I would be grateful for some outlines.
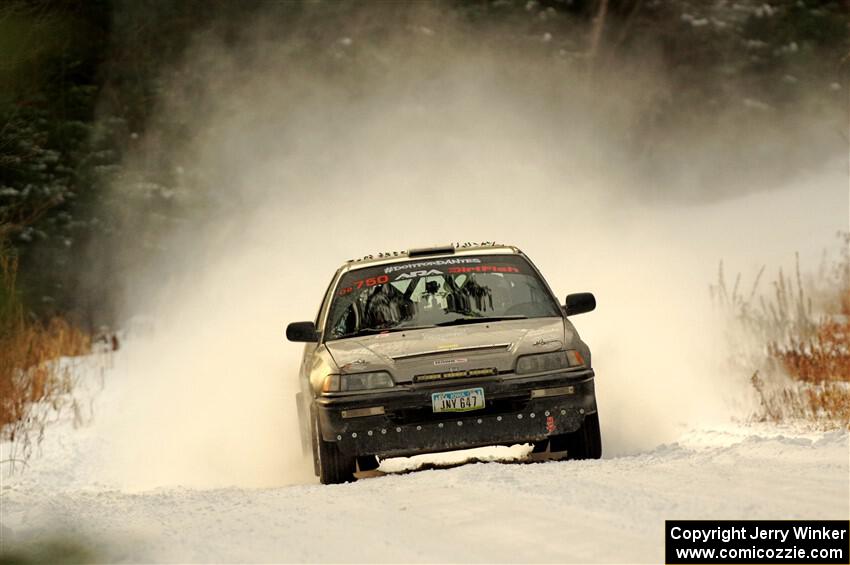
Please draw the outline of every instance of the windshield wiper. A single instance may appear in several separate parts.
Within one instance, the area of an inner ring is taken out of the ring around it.
[[[363,328],[353,333],[344,335],[340,339],[344,338],[357,337],[368,335],[372,335],[384,333],[423,329],[436,327],[432,325],[424,325],[422,326],[397,326],[386,328]]]
[[[527,316],[519,315],[514,315],[514,316],[470,317],[463,317],[436,324],[436,325],[441,327],[448,326],[469,324],[480,323],[495,322],[509,320],[527,319]]]

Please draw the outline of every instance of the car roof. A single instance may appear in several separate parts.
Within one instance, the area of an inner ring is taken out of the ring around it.
[[[393,252],[381,252],[358,259],[349,260],[338,269],[340,273],[362,268],[416,260],[448,258],[461,256],[478,255],[482,253],[493,254],[522,255],[522,251],[516,246],[485,242],[486,243],[456,243],[447,245]]]

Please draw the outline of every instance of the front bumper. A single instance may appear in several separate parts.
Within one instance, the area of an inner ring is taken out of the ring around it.
[[[523,443],[543,440],[549,436],[572,432],[581,427],[585,416],[597,412],[592,368],[530,377],[505,377],[501,376],[411,385],[401,385],[388,392],[326,396],[318,397],[315,402],[323,440],[335,443],[344,454],[375,455],[382,457],[402,456],[490,445]],[[480,387],[484,390],[486,405],[484,409],[458,413],[432,413],[431,393]],[[381,415],[343,418],[342,411],[382,406],[385,413]],[[570,394],[532,398],[533,390],[568,387],[573,388]]]

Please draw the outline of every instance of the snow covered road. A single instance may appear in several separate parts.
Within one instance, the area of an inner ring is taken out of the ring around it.
[[[298,485],[275,488],[192,489],[172,487],[133,493],[87,481],[92,468],[80,456],[99,441],[85,430],[72,430],[48,439],[42,454],[25,473],[3,479],[1,520],[7,546],[61,534],[83,540],[107,561],[250,562],[289,561],[364,562],[662,562],[664,519],[689,518],[846,518],[850,512],[847,432],[802,432],[759,425],[689,432],[678,441],[640,454],[596,461],[511,464],[492,462],[366,478],[356,483],[336,486]]]

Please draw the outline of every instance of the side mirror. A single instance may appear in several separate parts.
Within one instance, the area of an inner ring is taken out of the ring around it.
[[[584,313],[592,311],[596,308],[596,301],[594,295],[588,292],[583,293],[578,293],[570,294],[566,297],[565,310],[567,316]]]
[[[286,336],[289,341],[296,342],[318,342],[318,336],[314,322],[309,321],[290,323],[286,329]]]

